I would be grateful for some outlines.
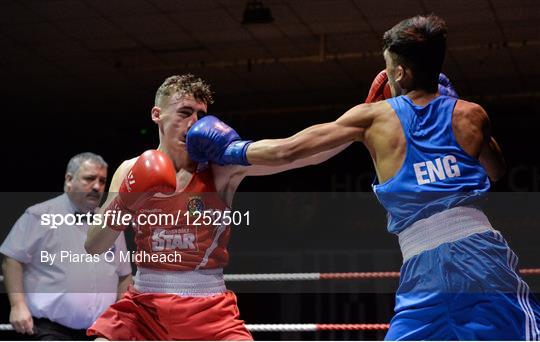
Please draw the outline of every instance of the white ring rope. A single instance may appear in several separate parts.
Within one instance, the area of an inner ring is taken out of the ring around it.
[[[242,274],[225,274],[224,277],[225,281],[234,282],[268,281],[302,281],[325,280],[343,280],[366,279],[382,279],[399,278],[400,272],[351,272],[329,273],[314,273],[264,273]],[[529,276],[534,275],[540,275],[540,268],[527,268],[519,270],[521,275]],[[0,275],[0,282],[4,282],[4,276]]]
[[[246,328],[251,331],[257,332],[291,332],[312,331],[317,331],[317,324],[246,324]]]
[[[346,330],[350,331],[359,330],[387,330],[390,324],[318,324],[312,323],[310,324],[246,324],[247,329],[254,332],[298,332],[321,331],[344,331]],[[0,331],[14,331],[12,324],[0,324]]]
[[[322,274],[318,273],[268,273],[266,274],[225,274],[224,277],[225,281],[237,282],[242,281],[291,281],[314,280],[320,280]]]

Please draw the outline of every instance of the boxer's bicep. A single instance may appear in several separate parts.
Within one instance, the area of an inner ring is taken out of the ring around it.
[[[356,141],[363,141],[365,132],[371,125],[377,112],[380,112],[386,108],[382,108],[389,105],[385,102],[378,102],[371,104],[364,104],[358,105],[350,109],[337,119],[336,123],[343,127],[354,129],[357,131]]]

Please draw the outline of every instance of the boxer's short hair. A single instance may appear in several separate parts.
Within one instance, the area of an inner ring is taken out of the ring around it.
[[[444,20],[436,15],[431,14],[426,16],[417,16],[403,20],[383,34],[383,50],[387,50],[392,53],[396,63],[412,70],[413,76],[413,87],[428,90],[436,90],[438,81],[438,76],[442,68],[446,50],[447,30],[447,26]]]
[[[186,74],[182,75],[175,75],[168,77],[158,89],[155,98],[155,105],[158,106],[162,105],[164,97],[170,97],[176,93],[192,95],[195,99],[208,105],[209,104],[213,103],[212,92],[209,85],[202,79],[191,74]]]

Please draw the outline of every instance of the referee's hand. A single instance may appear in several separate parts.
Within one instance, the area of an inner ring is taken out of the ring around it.
[[[33,319],[31,314],[26,304],[20,304],[11,307],[10,316],[9,318],[10,322],[16,331],[22,334],[27,334],[32,335],[34,334],[33,327]]]

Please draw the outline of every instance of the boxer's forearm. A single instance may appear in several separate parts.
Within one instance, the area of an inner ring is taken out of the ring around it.
[[[285,143],[285,139],[266,139],[251,143],[247,149],[246,155],[248,160],[251,165],[270,165],[277,166],[286,164],[290,162],[288,159],[289,157],[283,145]]]

